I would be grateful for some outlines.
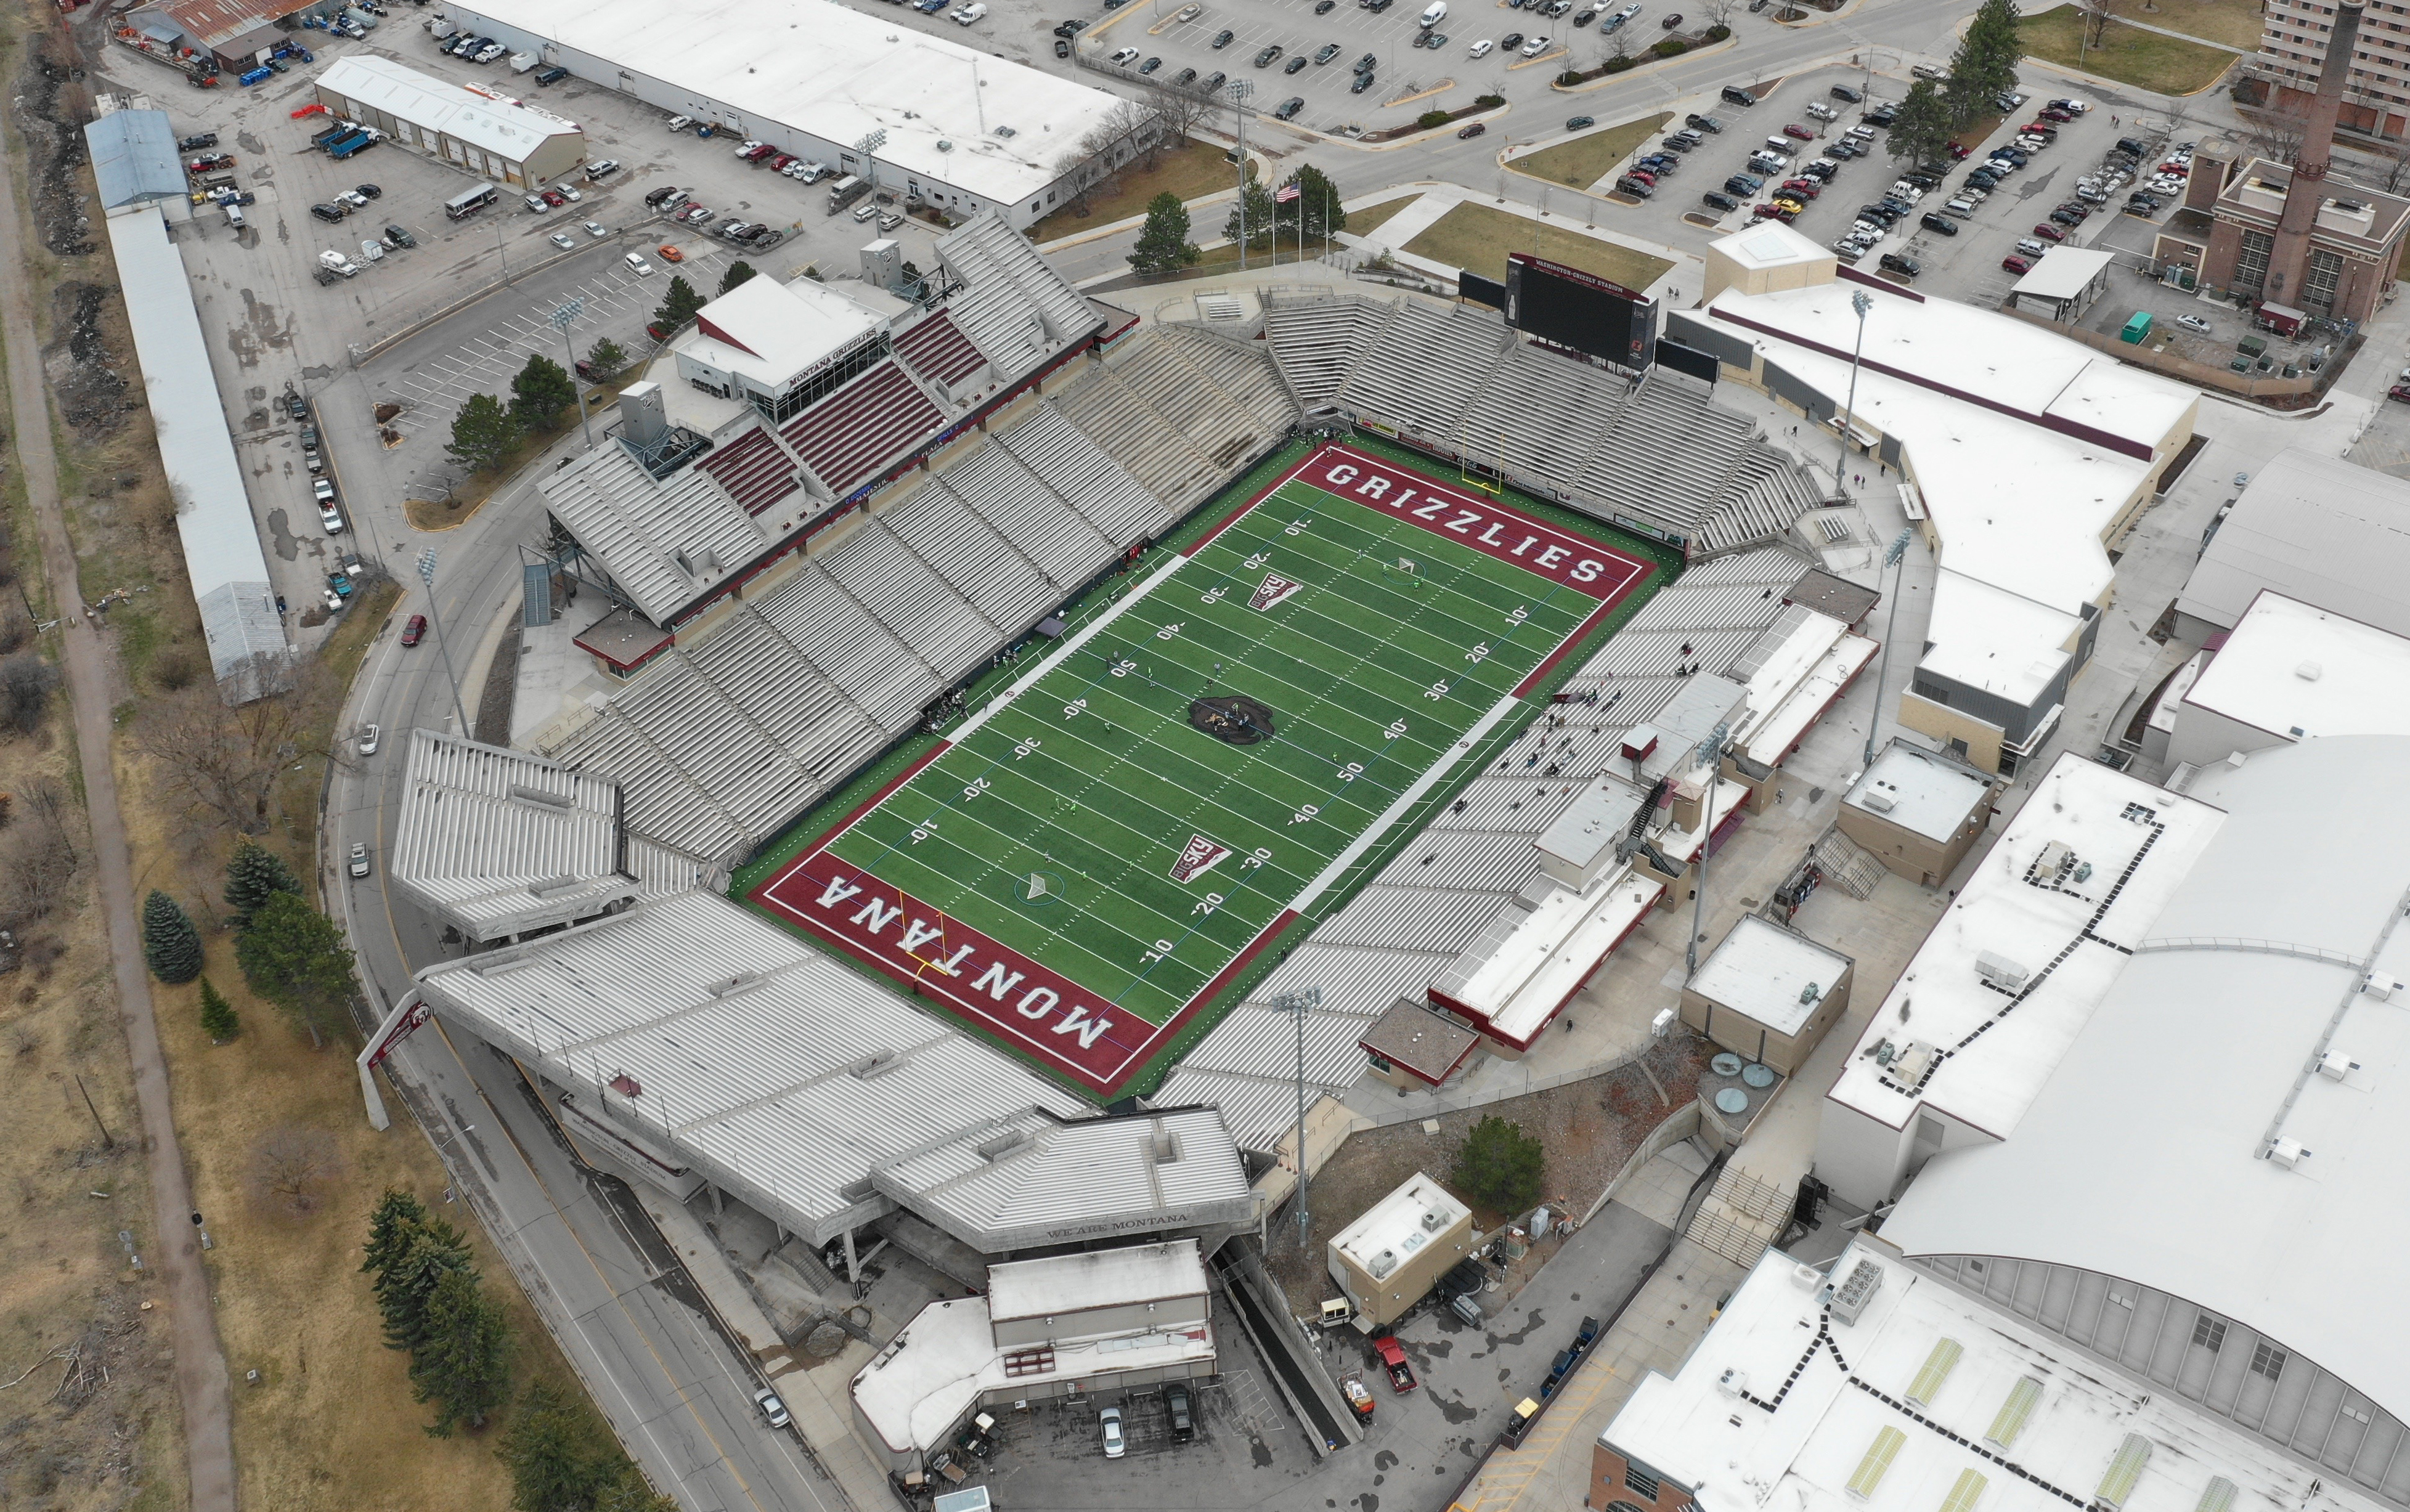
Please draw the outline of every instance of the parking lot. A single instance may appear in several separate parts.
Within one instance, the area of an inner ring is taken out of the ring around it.
[[[1754,209],[1860,122],[1866,112],[1906,94],[1907,81],[1859,68],[1826,67],[1782,78],[1745,108],[1706,94],[1677,104],[1666,132],[1682,129],[1686,114],[1708,113],[1723,127],[1683,155],[1645,201],[1613,194],[1615,181],[1630,159],[1614,166],[1591,187],[1600,225],[1677,246],[1695,246],[1750,224]],[[2058,125],[2059,137],[1996,188],[1967,218],[1950,217],[1955,236],[1924,229],[1922,214],[1938,211],[1994,147],[2009,142],[2060,89],[2029,83],[2019,86],[2029,97],[1942,177],[1942,182],[1860,258],[1857,265],[1875,273],[1884,254],[1902,254],[1920,264],[1916,285],[1950,298],[1996,304],[2017,277],[2000,265],[2059,204],[2072,197],[2077,180],[2097,167],[2120,137],[2139,136],[2159,147],[2165,138],[2119,113],[2114,100],[2086,99],[2096,108]],[[1880,198],[1909,167],[1889,157],[1885,134],[1876,128],[1862,157],[1837,160],[1832,178],[1792,224],[1812,240],[1828,247],[1852,226],[1860,207]],[[2117,212],[2132,184],[2119,189],[2065,239],[2068,245],[2088,245],[2122,223],[2141,233],[2126,242],[2146,254],[2150,238],[2144,222]],[[1792,124],[1803,128],[1807,139],[1793,139],[1789,172],[1763,172],[1747,159]],[[1726,180],[1737,172],[1763,177],[1764,185],[1727,213],[1703,203],[1704,193],[1726,193]],[[1557,132],[1533,144],[1532,152],[1554,146],[1575,134]],[[1866,95],[1861,103],[1834,97],[1836,84]],[[1635,156],[1661,150],[1662,133],[1637,147]],[[1589,131],[1612,132],[1618,122],[1604,118]],[[1818,120],[1810,106],[1831,109],[1832,121]]]
[[[1607,5],[1599,0],[1562,0],[1567,8],[1557,16],[1503,0],[1447,0],[1447,14],[1427,32],[1418,22],[1428,0],[1392,0],[1377,12],[1354,0],[1205,0],[1194,20],[1178,21],[1186,7],[1169,0],[1147,0],[1102,19],[1081,41],[1082,56],[1117,78],[1206,84],[1218,74],[1249,86],[1253,109],[1270,114],[1292,97],[1303,101],[1293,120],[1314,130],[1347,135],[1407,125],[1421,110],[1465,109],[1479,95],[1494,94],[1540,112],[1539,120],[1577,113],[1583,96],[1552,91],[1549,83],[1568,66],[1591,67],[1613,51],[1613,33],[1602,29],[1626,8],[1637,11],[1621,28],[1624,46],[1636,56],[1665,36],[1662,22],[1679,13],[1677,5]],[[1736,31],[1770,26],[1764,16],[1735,7],[1730,22]],[[1356,65],[1369,55],[1374,84],[1357,92]],[[1418,45],[1430,35],[1446,38],[1436,50]],[[1682,24],[1704,27],[1706,18],[1694,13]],[[1260,65],[1256,61],[1275,46],[1280,51]],[[1470,55],[1483,42],[1490,44],[1483,57]],[[1534,38],[1546,38],[1536,53],[1528,53]]]

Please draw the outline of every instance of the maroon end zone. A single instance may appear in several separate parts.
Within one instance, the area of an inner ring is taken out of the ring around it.
[[[833,841],[951,747],[942,740],[808,843],[788,865],[747,894],[751,902],[888,977],[911,995],[929,1000],[1105,1101],[1119,1096],[1255,959],[1299,919],[1286,908],[1160,1026],[1116,1009],[1076,982],[826,850]],[[1461,491],[1350,446],[1332,443],[1317,448],[1232,511],[1183,553],[1191,556],[1291,479],[1395,515],[1597,601],[1596,608],[1514,692],[1523,697],[1648,574],[1648,565],[1493,500]]]

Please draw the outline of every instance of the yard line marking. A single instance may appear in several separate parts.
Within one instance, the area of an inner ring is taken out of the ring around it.
[[[1370,828],[1363,832],[1289,906],[1300,913],[1368,849],[1373,836],[1386,834],[1403,811],[1425,793],[1511,711],[1523,702],[1511,692],[1492,705],[1457,747],[1423,773]]]

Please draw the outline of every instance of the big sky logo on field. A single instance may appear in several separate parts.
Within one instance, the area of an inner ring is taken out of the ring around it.
[[[1268,572],[1250,598],[1249,608],[1259,611],[1268,611],[1302,589],[1302,583]]]
[[[1184,884],[1208,871],[1233,853],[1231,848],[1220,845],[1202,835],[1193,835],[1169,872],[1173,880]]]

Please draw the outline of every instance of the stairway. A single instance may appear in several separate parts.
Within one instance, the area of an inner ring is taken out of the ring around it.
[[[1887,870],[1883,863],[1836,827],[1828,829],[1810,850],[1809,859],[1820,868],[1825,880],[1860,900],[1869,897]]]
[[[1793,1205],[1785,1193],[1727,1163],[1687,1229],[1687,1238],[1744,1268],[1751,1267],[1780,1235]]]

